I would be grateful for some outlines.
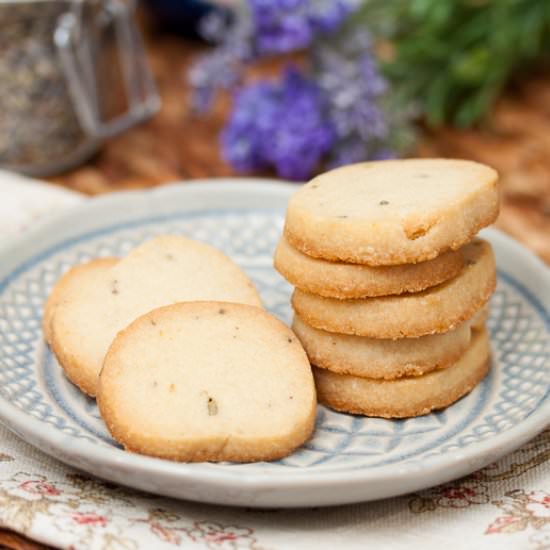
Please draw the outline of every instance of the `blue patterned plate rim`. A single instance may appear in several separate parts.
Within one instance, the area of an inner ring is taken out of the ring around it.
[[[190,481],[214,487],[219,483],[228,488],[278,489],[318,486],[328,489],[332,486],[352,486],[358,482],[376,481],[378,485],[388,482],[394,483],[429,472],[435,484],[463,475],[483,466],[518,447],[544,429],[550,421],[550,400],[548,390],[537,409],[517,425],[493,436],[452,453],[428,457],[424,460],[378,466],[363,470],[315,471],[306,468],[280,472],[258,469],[248,473],[245,468],[220,470],[214,464],[182,464],[128,453],[116,448],[108,448],[67,436],[52,426],[32,417],[9,402],[5,395],[0,394],[0,422],[33,445],[71,465],[78,467],[81,460],[148,476],[152,475],[181,482]],[[61,245],[60,238],[67,228],[82,220],[89,220],[106,209],[118,206],[131,210],[129,217],[138,220],[148,211],[147,206],[153,199],[169,205],[174,198],[195,197],[197,203],[189,205],[188,210],[199,210],[207,205],[209,209],[234,207],[248,209],[265,207],[265,200],[271,201],[269,208],[283,210],[295,185],[267,180],[222,179],[175,184],[149,191],[137,191],[118,193],[90,200],[51,220],[41,224],[0,250],[0,288],[5,283],[6,275],[22,269],[26,261],[45,252],[48,235],[55,235],[52,242]],[[487,238],[517,259],[518,266],[513,274],[505,274],[512,280],[521,280],[524,271],[529,270],[537,275],[540,288],[531,293],[533,303],[549,328],[550,324],[550,270],[533,254],[511,238],[494,229],[484,231]],[[68,241],[78,236],[80,229],[63,240]],[[426,485],[408,483],[408,490]],[[134,212],[128,207],[140,203],[141,207]],[[394,490],[387,495],[400,493]]]

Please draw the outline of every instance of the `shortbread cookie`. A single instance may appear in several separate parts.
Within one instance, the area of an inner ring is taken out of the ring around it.
[[[328,369],[336,373],[349,374],[359,377],[390,380],[406,376],[419,376],[437,369],[443,369],[455,363],[467,349],[470,342],[471,329],[469,322],[462,323],[455,329],[445,333],[423,336],[417,338],[387,339],[379,339],[325,332],[309,326],[296,315],[292,327],[305,349],[311,363],[318,367]]]
[[[84,287],[69,302],[57,305],[52,324],[52,348],[69,379],[91,396],[95,396],[97,379],[106,352],[117,333],[141,315],[158,307],[179,302],[201,300],[216,300],[261,306],[261,302],[253,285],[241,269],[222,253],[209,245],[178,236],[161,236],[142,244],[91,284]]]
[[[292,304],[297,314],[308,324],[319,329],[337,333],[352,334],[374,338],[392,338],[415,337],[448,331],[469,319],[487,302],[496,285],[496,276],[494,256],[490,244],[479,238],[462,248],[465,260],[465,266],[457,277],[437,286],[418,293],[405,294],[394,296],[349,300],[341,300],[321,297],[295,289],[292,299]]]
[[[108,352],[101,372],[97,398],[100,412],[114,438],[132,452],[181,461],[235,461],[242,462],[277,459],[287,455],[306,441],[313,431],[316,408],[316,395],[310,366],[300,342],[284,324],[260,308],[220,302],[194,302],[163,307],[142,316],[116,337]]]
[[[306,292],[326,297],[342,299],[396,295],[405,292],[417,292],[439,284],[457,275],[463,266],[463,255],[458,251],[448,251],[430,261],[413,264],[405,264],[397,266],[372,266],[328,261],[306,255],[291,246],[283,235],[275,252],[274,266],[292,285]]]
[[[104,271],[112,267],[118,260],[118,258],[97,258],[82,264],[74,266],[59,279],[52,289],[45,304],[42,323],[45,342],[51,343],[51,320],[57,305],[65,301],[70,301],[72,297],[80,292],[82,287],[85,287],[93,282],[98,276],[101,277]]]
[[[334,373],[326,369],[314,368],[314,373],[319,402],[336,410],[350,413],[389,418],[413,417],[427,414],[434,410],[443,408],[453,403],[473,389],[488,372],[490,349],[487,331],[473,331],[471,344],[465,353],[458,361],[448,368],[431,372],[422,376],[403,378],[391,381],[375,380]]]
[[[286,215],[285,234],[290,244],[308,255],[329,260],[374,265],[391,265],[427,261],[450,249],[456,250],[471,240],[478,231],[496,220],[499,208],[496,172],[490,167],[470,161],[443,159],[407,159],[364,163],[346,166],[320,175],[304,186],[291,197]]]

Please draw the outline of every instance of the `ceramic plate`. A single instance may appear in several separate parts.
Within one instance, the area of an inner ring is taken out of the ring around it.
[[[95,256],[123,255],[143,240],[162,233],[180,233],[209,243],[225,251],[253,278],[268,309],[288,323],[291,316],[289,301],[291,287],[272,269],[272,253],[281,232],[287,200],[295,187],[260,180],[219,181],[176,185],[142,193],[126,193],[94,199],[34,231],[0,252],[0,419],[6,426],[35,446],[69,464],[106,479],[159,494],[212,503],[265,507],[314,506],[373,500],[425,488],[472,472],[524,443],[545,428],[550,419],[550,278],[548,269],[522,246],[493,229],[483,233],[494,245],[499,272],[498,288],[491,302],[490,328],[493,350],[493,364],[489,375],[471,394],[445,410],[415,419],[394,421],[339,414],[319,406],[315,435],[301,450],[278,462],[247,464],[182,464],[126,453],[109,437],[93,400],[85,397],[67,381],[42,339],[40,324],[44,302],[53,283],[67,267]]]

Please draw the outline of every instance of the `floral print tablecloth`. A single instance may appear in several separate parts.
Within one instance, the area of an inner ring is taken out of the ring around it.
[[[173,500],[137,492],[91,478],[46,456],[0,426],[0,527],[6,527],[41,542],[60,548],[126,550],[174,548],[277,550],[283,549],[388,548],[395,550],[416,548],[429,549],[453,548],[478,549],[550,550],[550,428],[508,457],[466,478],[411,495],[377,502],[342,507],[262,511],[211,506]],[[80,196],[0,171],[0,246],[38,219],[83,200]]]

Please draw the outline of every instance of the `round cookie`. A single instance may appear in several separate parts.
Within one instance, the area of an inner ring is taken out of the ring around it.
[[[322,296],[343,299],[396,295],[405,292],[417,292],[439,284],[457,275],[463,266],[463,257],[459,251],[446,251],[432,260],[415,264],[407,264],[392,266],[372,266],[328,261],[306,255],[291,246],[283,235],[275,252],[274,265],[281,275],[293,285],[306,292]]]
[[[94,259],[82,264],[74,266],[70,269],[56,282],[49,295],[44,308],[42,323],[43,332],[45,341],[49,344],[51,343],[51,322],[55,309],[59,303],[71,300],[72,296],[79,293],[81,288],[91,283],[107,269],[116,264],[119,258],[112,258],[111,257]]]
[[[278,459],[289,454],[309,438],[313,430],[316,411],[316,396],[310,365],[302,346],[290,329],[271,315],[258,307],[218,302],[188,302],[160,308],[141,317],[117,335],[106,356],[99,383],[97,399],[100,412],[114,438],[130,451],[178,461],[232,461],[243,462]]]
[[[338,411],[387,418],[403,418],[424,415],[434,410],[443,408],[453,403],[469,392],[482,380],[489,370],[490,347],[487,331],[473,331],[471,344],[463,356],[455,363],[446,369],[434,371],[423,376],[404,378],[391,381],[375,380],[334,373],[325,369],[313,368],[319,402]]]
[[[478,238],[461,249],[466,263],[459,275],[449,281],[421,292],[401,295],[351,300],[340,300],[321,297],[295,289],[292,299],[292,304],[296,312],[307,324],[325,331],[377,338],[391,338],[416,337],[430,334],[446,332],[472,317],[489,299],[496,286],[496,274],[494,257],[490,244]]]
[[[132,251],[101,276],[73,296],[71,300],[57,306],[52,324],[52,349],[69,379],[90,396],[95,396],[97,380],[105,354],[117,333],[141,315],[158,307],[179,302],[202,300],[215,300],[261,306],[261,301],[253,284],[239,267],[220,251],[206,244],[179,236],[160,236],[146,242]]]
[[[427,261],[450,249],[455,250],[467,243],[482,228],[492,223],[498,215],[499,203],[496,172],[490,167],[470,161],[445,159],[408,159],[360,163],[339,168],[320,175],[305,185],[291,197],[287,211],[284,233],[291,245],[308,255],[334,261],[375,265],[392,265]]]
[[[463,323],[455,329],[445,333],[423,336],[417,338],[387,339],[379,339],[325,332],[311,327],[295,316],[292,328],[300,340],[312,364],[320,368],[328,369],[335,373],[348,374],[359,377],[390,380],[407,376],[419,376],[437,369],[443,369],[455,363],[467,349],[470,342],[471,330],[469,322]]]

